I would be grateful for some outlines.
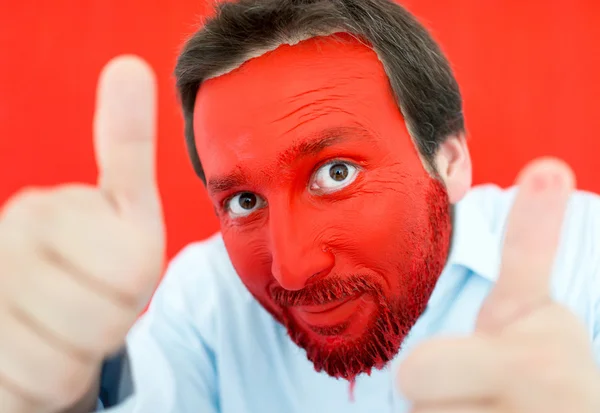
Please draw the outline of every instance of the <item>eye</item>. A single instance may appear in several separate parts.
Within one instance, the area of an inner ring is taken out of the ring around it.
[[[257,210],[261,208],[265,205],[265,201],[257,195],[253,193],[248,192],[244,192],[235,195],[229,199],[226,205],[226,208],[231,217],[235,218],[242,217],[249,215]]]
[[[318,169],[309,188],[314,191],[330,192],[334,192],[347,186],[353,182],[358,174],[358,168],[350,163],[341,161],[335,161],[324,165]]]

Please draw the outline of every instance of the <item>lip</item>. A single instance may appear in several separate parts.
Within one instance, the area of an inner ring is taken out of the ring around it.
[[[361,304],[361,298],[363,294],[358,294],[346,298],[342,300],[322,305],[306,306],[299,306],[292,308],[292,312],[300,319],[307,324],[315,326],[330,326],[342,323],[350,318],[358,309]]]
[[[336,301],[322,305],[298,306],[297,308],[301,311],[312,314],[320,314],[328,312],[333,310],[347,303],[348,302],[357,298],[357,296],[350,296],[346,298],[338,301]]]

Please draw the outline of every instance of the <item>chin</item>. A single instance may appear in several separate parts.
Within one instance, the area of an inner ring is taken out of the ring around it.
[[[403,277],[403,289],[392,297],[377,278],[364,275],[357,275],[346,277],[332,277],[298,291],[288,291],[277,285],[270,287],[268,303],[261,303],[286,329],[292,341],[306,351],[306,356],[313,364],[316,371],[325,373],[332,377],[353,382],[360,374],[370,374],[373,369],[382,369],[398,354],[405,339],[414,325],[425,310],[443,266],[441,262],[435,269],[422,266],[409,276]]]
[[[289,336],[297,345],[305,350],[307,357],[314,365],[316,371],[325,373],[332,377],[344,379],[352,382],[359,374],[370,374],[373,369],[382,369],[397,355],[407,335],[425,309],[428,299],[421,300],[416,304],[412,299],[410,306],[403,300],[388,300],[376,289],[364,293],[369,298],[344,321],[332,323],[307,324],[292,307],[283,311],[281,321],[286,326]]]
[[[325,373],[336,378],[341,378],[352,381],[359,375],[364,373],[370,374],[373,368],[382,369],[398,352],[404,339],[410,328],[405,329],[391,318],[386,315],[376,319],[364,329],[363,333],[357,336],[349,336],[342,334],[335,336],[319,336],[311,331],[307,331],[300,327],[288,324],[287,328],[291,338],[299,346],[306,350],[307,357],[314,365],[316,371]]]

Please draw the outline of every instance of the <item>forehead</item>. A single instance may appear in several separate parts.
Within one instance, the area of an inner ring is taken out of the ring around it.
[[[312,38],[293,45],[283,45],[261,56],[249,60],[233,71],[204,82],[197,96],[194,115],[194,129],[197,147],[206,175],[229,173],[241,163],[251,166],[253,161],[265,161],[276,158],[282,151],[326,130],[356,126],[370,131],[376,136],[384,133],[383,128],[397,127],[405,133],[404,121],[397,106],[382,64],[372,49],[347,35],[338,35]]]

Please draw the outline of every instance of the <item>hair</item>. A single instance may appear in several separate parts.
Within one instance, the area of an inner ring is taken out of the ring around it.
[[[429,166],[433,167],[433,158],[438,147],[448,136],[464,132],[464,121],[460,91],[447,59],[426,29],[404,8],[391,0],[238,0],[219,4],[215,14],[186,43],[178,59],[175,70],[176,82],[185,122],[185,135],[188,152],[197,175],[205,182],[205,175],[196,149],[193,122],[195,99],[203,81],[233,69],[252,57],[285,43],[294,43],[301,39],[338,32],[344,32],[355,36],[370,45],[378,55],[389,79],[391,88],[417,148]]]

